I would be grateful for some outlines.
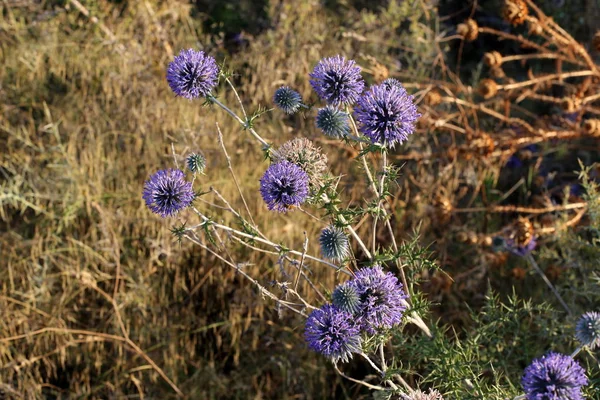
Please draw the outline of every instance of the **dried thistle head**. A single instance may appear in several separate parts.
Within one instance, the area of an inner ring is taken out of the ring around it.
[[[467,41],[473,41],[477,39],[479,31],[478,25],[476,21],[472,19],[468,19],[463,23],[457,25],[457,33],[461,36]]]
[[[504,19],[510,23],[515,26],[524,23],[528,15],[529,11],[526,2],[523,0],[506,0],[504,5],[503,12]]]
[[[497,51],[493,51],[491,52],[486,52],[484,55],[483,60],[486,65],[492,68],[497,67],[498,67],[502,64],[503,60],[502,54]]]
[[[520,247],[526,247],[530,243],[534,236],[534,229],[533,225],[527,218],[519,217],[515,224],[514,229],[514,240],[516,245]]]
[[[286,142],[277,150],[273,154],[273,165],[285,160],[297,165],[309,175],[309,185],[311,189],[317,192],[324,180],[324,175],[327,170],[327,157],[309,139],[303,138],[296,138]]]
[[[445,225],[450,221],[453,209],[453,205],[446,196],[439,192],[435,197],[433,202],[434,210],[434,214],[435,218],[439,224]]]
[[[424,97],[424,103],[430,106],[434,106],[440,104],[442,100],[442,98],[438,90],[432,89],[434,90],[429,91]]]
[[[567,113],[572,113],[578,110],[581,106],[581,99],[577,97],[566,97],[561,100],[561,108]]]
[[[587,119],[583,124],[583,129],[587,134],[594,135],[600,135],[600,119]]]
[[[498,93],[498,86],[496,82],[494,80],[490,79],[483,79],[480,84],[479,89],[479,93],[485,98],[483,99],[488,99],[494,96]]]
[[[600,31],[596,32],[592,40],[592,45],[594,49],[598,52],[600,52]]]
[[[533,18],[532,18],[527,22],[529,22],[529,26],[528,31],[530,35],[540,35],[543,33],[543,29],[541,25],[537,19]]]

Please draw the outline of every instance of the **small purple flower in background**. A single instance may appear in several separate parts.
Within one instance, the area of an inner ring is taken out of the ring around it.
[[[339,139],[348,136],[351,130],[350,125],[349,115],[345,112],[331,106],[327,106],[327,107],[319,109],[316,118],[316,126],[323,131],[326,136]]]
[[[392,147],[407,140],[409,135],[414,133],[416,120],[420,117],[412,96],[407,94],[406,90],[401,86],[387,85],[376,85],[359,98],[355,112],[358,121],[361,125],[360,129],[363,134],[370,138],[372,142]]]
[[[167,80],[171,88],[176,95],[190,99],[194,99],[208,95],[216,85],[219,71],[217,64],[214,58],[206,54],[202,51],[196,51],[192,49],[182,50],[169,65],[167,71]]]
[[[544,399],[557,400],[583,400],[584,398],[581,392],[581,387],[589,384],[584,369],[572,357],[558,353],[550,352],[549,353],[533,361],[525,370],[522,379],[522,385],[528,400],[540,400]]]
[[[298,111],[302,104],[302,99],[299,93],[290,88],[291,87],[283,86],[275,91],[273,99],[274,104],[283,111],[288,114],[293,114]]]
[[[266,202],[269,210],[275,210],[281,212],[285,212],[291,207],[301,205],[308,198],[309,175],[297,165],[285,160],[269,166],[260,181],[260,191],[264,201]]]
[[[174,215],[191,204],[195,196],[191,183],[186,181],[184,173],[180,170],[176,169],[170,169],[166,170],[161,170],[151,176],[149,180],[145,182],[143,193],[143,198],[150,210],[164,218],[170,216]]]
[[[576,325],[576,337],[581,344],[589,346],[590,350],[600,346],[600,312],[587,312],[581,316]]]
[[[305,339],[311,349],[329,358],[334,362],[340,361],[347,362],[352,358],[352,353],[361,353],[361,342],[360,331],[353,319],[352,315],[330,304],[326,304],[319,309],[313,311],[308,318],[305,327]]]
[[[360,73],[360,69],[353,60],[348,60],[344,57],[337,55],[337,56],[320,60],[310,75],[311,79],[310,83],[320,98],[330,104],[336,106],[354,104],[364,89],[364,82]]]
[[[402,285],[392,273],[388,272],[384,272],[381,266],[376,266],[369,268],[364,268],[360,269],[356,272],[355,277],[352,281],[358,292],[360,299],[360,307],[355,315],[363,330],[371,334],[375,334],[377,329],[388,329],[400,323],[402,319],[403,313],[407,306],[405,300],[407,296],[404,291]]]
[[[535,248],[537,244],[536,237],[532,237],[527,244],[523,245],[519,245],[512,239],[507,239],[505,242],[505,249],[518,256],[523,257],[532,252]]]

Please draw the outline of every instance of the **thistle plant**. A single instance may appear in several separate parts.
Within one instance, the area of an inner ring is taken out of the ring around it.
[[[454,381],[428,390],[421,386],[442,367],[438,365],[410,366],[432,371],[424,380],[410,368],[403,369],[397,355],[397,340],[407,347],[416,346],[428,357],[447,344],[444,331],[433,321],[426,321],[429,304],[419,290],[419,274],[426,274],[409,261],[429,265],[413,243],[402,243],[396,237],[392,221],[394,216],[391,190],[401,171],[390,159],[396,149],[411,141],[423,121],[443,118],[431,108],[443,102],[480,111],[488,109],[457,97],[444,98],[430,87],[422,97],[426,107],[419,109],[412,88],[421,88],[420,84],[389,78],[370,84],[364,78],[357,62],[342,55],[322,58],[307,74],[315,94],[324,103],[316,111],[304,105],[300,94],[289,85],[276,89],[272,97],[275,107],[287,114],[294,114],[302,107],[327,139],[354,150],[369,190],[357,204],[345,201],[337,184],[342,177],[329,174],[326,154],[299,131],[295,139],[272,141],[259,133],[259,117],[273,110],[263,108],[249,114],[230,79],[231,72],[216,69],[216,61],[206,53],[187,50],[180,53],[168,67],[167,77],[170,87],[176,95],[190,99],[204,98],[210,112],[220,108],[240,125],[240,132],[256,142],[265,159],[258,190],[267,211],[284,214],[293,227],[295,213],[303,213],[319,226],[319,238],[306,235],[303,245],[283,243],[277,238],[268,238],[253,219],[231,164],[227,164],[246,210],[238,210],[215,188],[194,194],[182,171],[169,172],[163,179],[170,179],[166,185],[153,177],[145,186],[144,197],[149,208],[162,216],[177,215],[187,209],[199,221],[180,225],[177,229],[178,238],[186,239],[207,251],[250,281],[267,300],[274,302],[279,313],[293,312],[303,319],[306,346],[330,362],[337,373],[350,381],[389,396],[405,399],[442,399],[445,394],[456,395]],[[533,361],[523,372],[520,386],[513,381],[507,390],[514,398],[578,400],[589,383],[584,369],[575,359],[581,348],[569,356],[551,352]],[[527,261],[543,278],[570,318],[574,316],[569,305],[537,264],[532,254],[538,250],[542,233],[527,217],[521,217],[483,242],[499,251],[505,251]],[[281,275],[267,287],[246,272],[230,253],[221,253],[231,243],[277,257]],[[596,313],[588,313],[577,323],[576,338],[591,349],[597,345]],[[353,377],[344,372],[345,364],[356,357],[375,373],[376,381]],[[239,225],[222,224],[210,210],[212,202],[204,199],[211,192],[222,208],[236,216]],[[317,268],[330,268],[337,273],[339,284],[324,289],[310,275]],[[436,201],[442,225],[447,224],[456,209],[440,192]],[[219,100],[217,79],[236,96],[241,114]],[[474,41],[482,31],[472,19],[458,29],[458,37]],[[516,84],[498,85],[489,79],[481,93],[486,100],[500,91],[519,88]],[[201,173],[207,160],[192,154],[187,160],[188,170]],[[489,134],[481,133],[481,148],[491,154],[495,145]],[[467,373],[466,384],[473,386],[481,373]],[[220,144],[229,162],[221,131],[217,125]],[[444,129],[467,130],[439,122]],[[514,124],[530,129],[519,119],[511,119]],[[358,230],[366,220],[369,229]],[[466,239],[479,244],[477,236],[473,240],[467,234]],[[313,241],[318,243],[319,253],[314,251]],[[473,390],[481,397],[482,387]],[[530,146],[534,140],[524,140]]]

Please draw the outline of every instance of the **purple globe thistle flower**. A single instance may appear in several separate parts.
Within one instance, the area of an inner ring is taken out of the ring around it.
[[[331,106],[327,106],[327,107],[319,109],[316,119],[316,126],[323,131],[325,135],[334,138],[343,138],[349,135],[351,130],[350,125],[349,115],[345,112]]]
[[[356,272],[353,284],[356,288],[360,298],[360,305],[356,315],[361,328],[370,334],[375,334],[377,329],[388,329],[400,323],[402,319],[403,313],[407,306],[406,300],[407,296],[404,291],[402,285],[392,273],[388,272],[384,272],[381,266],[375,266],[371,268],[364,268],[360,269]]]
[[[428,389],[430,390],[426,393],[419,390],[414,391],[413,393],[409,395],[409,399],[412,400],[444,400],[441,394],[438,390],[432,389]]]
[[[326,304],[319,309],[313,311],[308,318],[305,327],[305,339],[311,349],[329,358],[334,362],[340,361],[347,362],[352,358],[352,353],[357,353],[361,352],[361,344],[360,329],[355,323],[352,315],[330,304]]]
[[[533,361],[525,370],[522,379],[522,385],[528,400],[540,400],[544,399],[555,400],[583,400],[584,398],[581,392],[581,387],[589,384],[584,370],[579,363],[569,356],[553,352],[549,353]]]
[[[302,104],[302,99],[300,94],[289,87],[283,86],[275,91],[273,99],[274,104],[283,111],[288,114],[293,114],[298,111]]]
[[[304,202],[308,196],[309,188],[309,176],[300,166],[285,160],[269,166],[260,181],[260,191],[263,198],[267,205],[269,210],[275,210],[279,212],[285,212],[290,208],[294,206],[298,206]]]
[[[600,312],[587,312],[581,316],[576,325],[576,337],[583,345],[587,345],[591,349],[593,349],[600,346]]]
[[[182,50],[169,65],[167,71],[167,80],[172,90],[176,95],[190,99],[194,99],[208,95],[216,85],[219,71],[215,59],[201,51],[196,51],[192,49]]]
[[[417,111],[417,107],[413,102],[413,97],[407,94],[406,90],[401,86],[389,85],[376,85],[360,97],[355,112],[358,121],[361,125],[360,130],[375,143],[392,147],[407,140],[409,135],[415,131],[415,124],[420,115]]]
[[[394,78],[388,78],[381,82],[381,84],[382,86],[389,90],[393,87],[402,88],[403,88],[401,82]]]
[[[166,170],[161,170],[152,175],[149,180],[145,182],[143,193],[143,198],[150,210],[164,218],[170,216],[176,215],[181,210],[191,204],[195,196],[191,183],[186,181],[183,171],[176,169],[170,169]]]
[[[360,73],[360,69],[353,60],[346,60],[344,56],[337,55],[337,56],[320,60],[310,75],[311,79],[310,83],[320,98],[330,104],[336,106],[354,104],[364,89],[364,82]]]

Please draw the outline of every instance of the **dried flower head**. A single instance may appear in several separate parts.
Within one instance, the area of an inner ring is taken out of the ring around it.
[[[535,360],[525,369],[522,379],[522,385],[528,400],[552,399],[559,400],[583,400],[584,398],[581,392],[581,388],[589,383],[584,370],[572,357],[558,353],[551,352]]]
[[[583,128],[586,133],[592,135],[599,135],[600,133],[600,119],[587,119],[583,124]]]
[[[468,41],[473,41],[477,39],[479,31],[479,27],[475,20],[471,19],[467,19],[464,23],[457,25],[457,33],[461,36]]]
[[[505,0],[503,12],[504,19],[510,23],[515,26],[524,23],[528,15],[529,11],[526,2],[523,0]]]
[[[498,67],[503,64],[503,59],[502,54],[495,50],[491,52],[486,52],[484,55],[483,60],[486,65],[492,68],[494,67]]]
[[[301,205],[305,201],[308,196],[308,192],[309,176],[300,166],[285,160],[269,166],[260,181],[260,191],[263,198],[267,205],[269,210],[274,210],[280,212],[286,212],[292,207]]]
[[[360,304],[358,312],[355,314],[362,329],[370,334],[374,334],[380,329],[388,329],[400,323],[402,319],[403,313],[407,306],[406,300],[407,296],[403,290],[402,285],[392,273],[388,272],[384,272],[381,266],[375,266],[375,267],[359,269],[355,274],[355,278],[351,281],[356,288],[360,298]]]
[[[288,114],[293,114],[298,111],[298,110],[302,104],[302,99],[299,93],[290,88],[286,86],[283,86],[278,89],[275,92],[273,99],[274,104],[283,111]]]
[[[592,45],[594,49],[598,52],[600,52],[600,31],[597,31],[593,37],[592,41]]]
[[[416,122],[420,116],[412,96],[407,94],[406,90],[401,86],[387,85],[375,85],[367,92],[361,96],[355,109],[357,120],[360,124],[360,130],[375,143],[390,147],[400,144],[407,140],[409,135],[414,133]]]
[[[424,97],[424,103],[430,106],[435,106],[441,103],[442,101],[442,97],[439,91],[434,89],[426,93]]]
[[[308,174],[310,188],[312,192],[318,191],[323,183],[324,175],[327,170],[327,157],[321,152],[320,148],[316,147],[313,142],[305,138],[296,138],[286,142],[277,150],[273,154],[273,162],[277,163],[285,160],[297,165]]]
[[[216,85],[219,71],[217,64],[214,58],[206,54],[202,51],[196,51],[192,49],[182,50],[169,65],[167,71],[167,80],[172,90],[176,95],[190,99],[194,99],[208,95]]]
[[[194,173],[203,173],[205,169],[206,165],[206,159],[202,154],[192,153],[186,158],[186,164],[189,170]]]
[[[341,310],[331,304],[327,304],[318,309],[313,311],[308,318],[305,327],[305,338],[310,348],[336,362],[340,361],[347,362],[352,358],[352,353],[357,353],[361,352],[361,342],[360,331],[351,314]]]
[[[344,283],[337,286],[332,294],[332,303],[341,310],[345,311],[351,314],[355,314],[358,310],[360,305],[360,298],[357,290],[350,280]]]
[[[348,60],[344,57],[337,55],[337,56],[320,60],[310,75],[311,79],[310,83],[320,98],[332,105],[336,106],[354,104],[364,89],[364,82],[360,73],[360,69],[353,60]]]
[[[343,111],[331,106],[327,106],[327,107],[319,109],[316,119],[316,126],[323,131],[326,136],[339,139],[348,136],[351,130],[350,125],[349,115]]]
[[[169,169],[167,170],[161,170],[152,175],[149,180],[145,182],[143,193],[143,199],[150,210],[164,218],[169,216],[173,216],[191,204],[195,196],[191,183],[186,181],[183,171],[176,169]]]
[[[576,325],[576,338],[584,345],[588,346],[592,349],[600,346],[600,312],[587,312],[581,316]]]
[[[348,257],[349,253],[349,241],[348,236],[344,233],[342,229],[332,226],[330,226],[322,230],[319,240],[322,253],[325,258],[341,261]]]
[[[419,390],[414,391],[413,393],[409,395],[409,399],[412,400],[444,400],[441,394],[439,391],[432,389],[428,389],[430,390],[426,393]]]
[[[485,98],[483,99],[488,99],[496,95],[498,91],[498,86],[496,82],[494,80],[490,79],[483,79],[480,84],[479,89],[479,93]]]

